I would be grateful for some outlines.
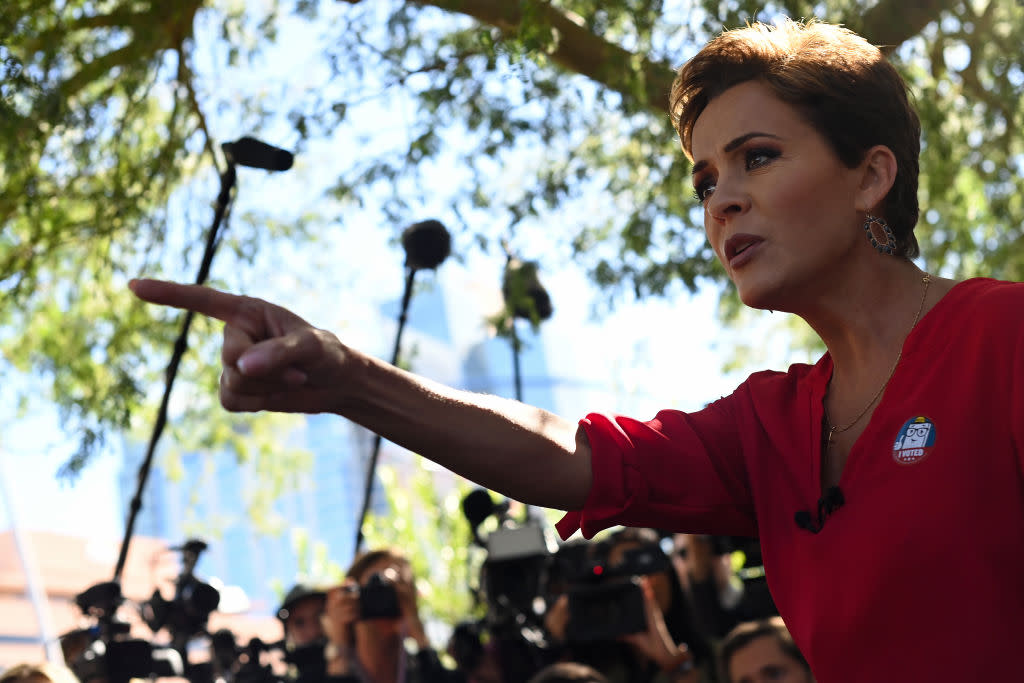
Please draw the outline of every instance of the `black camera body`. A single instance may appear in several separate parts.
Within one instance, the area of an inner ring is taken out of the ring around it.
[[[366,584],[359,589],[360,620],[380,619],[394,619],[402,616],[396,589],[394,583],[378,572],[369,577]]]
[[[566,629],[566,638],[571,642],[587,642],[613,640],[622,635],[646,631],[646,614],[643,591],[636,577],[573,587],[568,594],[570,616]]]
[[[67,636],[85,640],[74,648],[78,651],[73,656],[65,649],[66,663],[81,682],[102,681],[108,683],[126,683],[133,678],[168,677],[183,676],[184,664],[180,654],[171,648],[157,646],[145,640],[129,637],[130,624],[116,619],[116,612],[124,602],[119,581],[111,581],[93,585],[75,597],[75,601],[82,613],[98,620],[94,628],[75,631]]]
[[[492,617],[499,620],[515,619],[524,614],[536,619],[535,599],[542,594],[551,557],[553,542],[538,521],[532,520],[519,524],[506,520],[486,538],[487,558],[482,566],[481,580]]]
[[[71,663],[70,667],[78,679],[84,683],[91,681],[102,681],[106,683],[125,683],[136,678],[181,677],[185,674],[185,666],[179,654],[171,648],[156,646],[142,639],[126,638],[105,643],[101,640],[94,641],[78,659]]]
[[[647,631],[646,608],[640,577],[673,569],[670,561],[659,546],[651,544],[626,551],[622,563],[610,569],[599,562],[589,562],[571,583],[568,591],[569,611],[566,638],[573,642],[589,642],[614,640],[623,635]]]

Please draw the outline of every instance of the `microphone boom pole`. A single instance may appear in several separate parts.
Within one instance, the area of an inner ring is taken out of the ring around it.
[[[235,143],[226,143],[221,146],[228,161],[226,169],[220,175],[220,191],[216,201],[214,217],[209,230],[202,260],[194,284],[202,285],[207,281],[213,257],[219,242],[221,224],[233,198],[232,192],[237,180],[236,165],[249,165],[270,170],[285,170],[291,166],[291,154],[246,136]],[[142,496],[151,468],[156,446],[166,425],[170,394],[181,360],[187,348],[187,337],[194,315],[192,311],[186,311],[179,334],[175,342],[172,355],[165,374],[165,387],[145,456],[138,472],[136,492],[131,500],[123,538],[113,578],[114,582],[119,582],[126,562],[128,548],[138,514],[142,505]],[[246,152],[255,148],[264,155],[269,150],[278,152],[269,165],[263,164],[261,159],[256,158],[257,163],[247,163],[246,159],[234,159],[232,152],[239,146]],[[287,164],[285,164],[283,155],[287,155]]]
[[[391,361],[391,365],[397,365],[401,346],[401,340],[407,320],[408,309],[411,299],[416,271],[420,269],[435,269],[446,259],[450,252],[450,236],[443,224],[436,220],[427,220],[412,225],[403,232],[402,241],[406,254],[406,277]],[[363,529],[372,499],[372,487],[382,442],[381,434],[375,433],[365,480],[362,504],[357,526],[355,544],[355,553],[359,554],[364,540]]]

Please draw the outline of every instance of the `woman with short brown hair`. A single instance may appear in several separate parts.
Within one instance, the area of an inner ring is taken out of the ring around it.
[[[759,25],[724,33],[682,68],[673,98],[684,150],[694,160],[693,187],[703,209],[706,237],[746,306],[797,314],[817,332],[828,351],[816,362],[753,374],[731,394],[694,413],[665,409],[648,421],[592,413],[576,423],[519,403],[444,387],[371,358],[278,306],[201,287],[137,280],[131,287],[144,300],[194,310],[226,321],[220,401],[230,410],[335,411],[489,488],[524,502],[570,510],[558,527],[564,538],[580,527],[587,536],[615,524],[693,533],[760,537],[767,582],[780,612],[818,679],[834,683],[874,680],[1012,680],[1018,676],[1016,621],[1024,609],[1024,298],[1024,285],[981,278],[955,282],[924,272],[914,263],[918,129],[901,80],[876,47],[842,28],[792,22],[775,27]],[[967,551],[951,539],[971,538]]]

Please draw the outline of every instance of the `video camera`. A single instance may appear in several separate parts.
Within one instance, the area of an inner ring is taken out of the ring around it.
[[[82,683],[101,680],[105,683],[127,683],[131,678],[179,677],[184,675],[184,663],[180,654],[173,648],[155,645],[145,640],[129,637],[130,624],[118,620],[115,615],[124,601],[119,583],[111,581],[93,585],[75,597],[75,602],[84,615],[95,618],[97,622],[92,628],[74,630],[61,638],[68,666]]]
[[[612,567],[603,559],[589,559],[574,571],[568,568],[569,587],[567,592],[569,603],[569,619],[566,632],[567,639],[572,642],[586,642],[614,640],[623,635],[647,631],[646,610],[640,577],[671,570],[671,562],[658,544],[647,543],[625,551],[621,561]]]
[[[211,635],[207,631],[208,617],[219,606],[220,594],[214,587],[198,579],[193,572],[199,556],[208,546],[202,541],[193,539],[171,550],[183,552],[182,570],[176,579],[174,596],[168,600],[156,589],[150,599],[138,606],[141,619],[154,634],[163,629],[169,633],[172,643],[164,645],[129,636],[131,625],[116,618],[116,612],[125,602],[119,581],[95,584],[76,596],[75,601],[83,615],[94,620],[94,625],[64,634],[61,639],[65,662],[82,683],[126,683],[135,678],[186,678],[191,683],[277,683],[269,667],[261,665],[260,654],[282,644],[267,645],[254,638],[246,647],[239,647],[230,631],[222,630]],[[188,656],[196,637],[209,638],[210,659],[204,662],[190,662]]]
[[[210,635],[211,653],[210,661],[201,665],[203,674],[190,677],[191,683],[197,683],[202,680],[237,683],[280,683],[280,679],[274,673],[269,665],[264,665],[261,660],[261,654],[283,648],[283,642],[265,643],[260,638],[251,638],[245,646],[239,646],[233,633],[226,629],[222,629]]]
[[[509,502],[494,503],[486,489],[474,489],[462,500],[462,509],[471,527],[474,543],[488,551],[481,572],[482,586],[490,615],[495,618],[513,618],[518,615],[526,615],[531,621],[538,616],[536,601],[541,596],[551,558],[556,547],[555,541],[536,518],[517,523],[509,514]],[[494,515],[498,521],[498,527],[483,539],[480,534],[479,528],[483,521]]]
[[[543,601],[548,572],[556,545],[553,537],[538,519],[515,520],[509,513],[510,502],[495,503],[486,489],[474,489],[462,500],[462,510],[471,528],[474,544],[488,551],[480,573],[480,590],[487,609],[486,615],[478,622],[466,622],[457,626],[452,639],[452,649],[461,666],[472,668],[472,662],[479,659],[483,651],[482,639],[487,638],[495,649],[503,680],[526,680],[549,662],[549,649],[542,623],[542,615],[546,606]],[[480,524],[493,515],[499,526],[484,537],[480,533]]]

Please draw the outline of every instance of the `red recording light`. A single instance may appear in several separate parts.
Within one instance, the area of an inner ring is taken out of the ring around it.
[[[602,565],[598,565],[593,567],[593,574],[598,576],[602,575],[604,570]]]

